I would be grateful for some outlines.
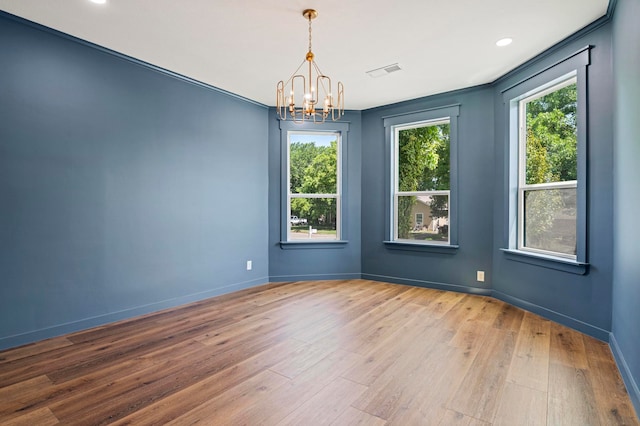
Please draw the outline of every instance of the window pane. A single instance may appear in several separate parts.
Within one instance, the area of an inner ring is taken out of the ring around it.
[[[289,149],[290,177],[290,193],[323,194],[337,194],[337,135],[332,133],[309,133],[307,134],[293,134],[289,136],[290,145]]]
[[[525,103],[526,125],[526,184],[534,184],[577,180],[577,128],[576,121],[577,99],[577,87],[575,82],[567,86]]]
[[[534,190],[525,191],[524,196],[525,209],[524,226],[524,247],[572,255],[576,255],[576,188],[569,189],[556,189]]]
[[[398,190],[402,192],[436,190],[450,190],[449,123],[400,130],[398,132]]]
[[[289,240],[328,239],[337,239],[337,228],[336,224],[337,198],[293,198],[291,201],[291,211]]]
[[[448,242],[449,220],[448,199],[449,195],[437,195],[429,196],[426,195],[422,196],[398,196],[397,204],[398,208],[397,219],[397,239],[403,239],[436,242]],[[416,219],[422,217],[422,223],[417,223]]]

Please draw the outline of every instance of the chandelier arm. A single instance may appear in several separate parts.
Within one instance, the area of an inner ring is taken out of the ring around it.
[[[291,81],[297,74],[306,62],[308,62],[305,60],[307,59],[303,60],[296,70],[292,73],[288,80],[287,79],[285,83],[284,82],[285,86],[291,82]]]
[[[313,61],[313,64],[317,74],[318,74],[318,78],[323,77],[324,77],[330,80],[330,78],[322,73],[319,68],[315,61]],[[324,88],[325,92],[327,91],[326,86],[325,88],[323,84],[323,90]]]

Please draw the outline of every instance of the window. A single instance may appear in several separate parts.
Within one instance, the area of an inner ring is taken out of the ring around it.
[[[508,259],[579,274],[587,273],[587,154],[587,69],[590,62],[590,46],[587,46],[502,91],[508,119],[508,158],[506,164],[508,177],[505,184],[508,219],[505,223],[505,241],[507,247],[502,249]]]
[[[576,77],[573,75],[566,79],[519,100],[518,105],[519,126],[518,215],[518,249],[575,259],[577,251],[577,206],[576,202],[577,176],[577,90]]]
[[[385,118],[385,124],[390,153],[390,195],[389,233],[391,246],[396,245],[421,246],[427,250],[429,246],[454,247],[456,241],[455,212],[455,195],[457,180],[456,172],[457,120],[460,106],[456,105]]]
[[[449,228],[450,165],[449,118],[427,122],[395,127],[395,153],[394,240],[413,240],[434,243],[449,243]],[[428,226],[423,226],[422,217],[427,217],[429,222]],[[417,222],[418,215],[421,220]]]
[[[287,241],[299,241],[340,240],[340,191],[341,185],[340,160],[340,132],[308,132],[288,131],[288,152],[287,156],[288,172],[288,180],[287,215],[289,219],[287,227]]]

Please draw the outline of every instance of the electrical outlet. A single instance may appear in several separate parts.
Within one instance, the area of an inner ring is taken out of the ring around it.
[[[247,260],[246,265],[246,270],[252,270],[252,260]]]
[[[483,271],[478,270],[477,273],[477,281],[480,282],[484,282],[485,278],[485,272]]]

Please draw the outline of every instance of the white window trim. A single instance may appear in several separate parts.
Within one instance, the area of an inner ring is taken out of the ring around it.
[[[429,251],[441,253],[449,253],[458,248],[457,241],[458,237],[457,232],[457,161],[459,104],[454,104],[402,114],[383,117],[384,122],[386,143],[389,154],[389,160],[387,164],[386,175],[388,179],[387,196],[388,208],[385,220],[387,224],[386,234],[388,239],[382,242],[390,249]],[[437,121],[438,120],[448,120],[450,127],[450,176],[449,199],[449,226],[448,243],[427,242],[412,240],[398,240],[394,238],[397,233],[395,222],[395,204],[396,184],[395,149],[395,127],[401,127],[406,128],[419,127],[425,122]]]

